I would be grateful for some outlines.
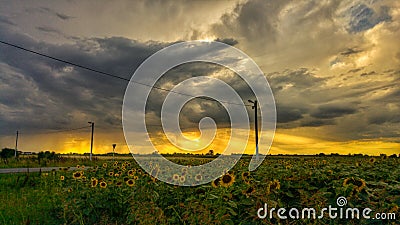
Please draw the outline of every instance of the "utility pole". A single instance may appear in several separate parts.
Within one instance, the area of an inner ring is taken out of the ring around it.
[[[91,139],[90,154],[90,161],[92,161],[92,157],[93,143],[94,129],[94,122],[89,122],[87,123],[91,124]]]
[[[114,155],[116,144],[112,144],[113,150],[113,160],[115,163]]]
[[[256,160],[259,160],[259,156],[258,141],[258,114],[257,110],[258,102],[257,100],[253,101],[251,100],[247,100],[251,103],[253,103],[252,109],[254,109],[255,113],[255,136],[256,152]]]
[[[17,129],[16,134],[16,138],[15,151],[14,158],[18,157],[17,156],[18,142],[19,131]]]

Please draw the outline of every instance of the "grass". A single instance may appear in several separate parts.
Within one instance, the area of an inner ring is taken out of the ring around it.
[[[243,159],[225,176],[233,178],[234,182],[221,181],[194,187],[183,187],[160,182],[140,170],[137,164],[132,160],[121,161],[116,164],[108,160],[99,160],[90,165],[94,166],[92,170],[65,171],[59,170],[47,173],[0,174],[0,224],[44,224],[249,224],[383,224],[396,224],[397,220],[376,221],[372,220],[330,220],[326,218],[319,220],[281,220],[276,215],[271,219],[257,219],[257,210],[266,203],[272,207],[298,208],[309,207],[320,209],[329,205],[336,206],[336,200],[340,195],[347,198],[349,206],[362,208],[369,207],[375,212],[395,212],[398,220],[400,200],[400,171],[398,158],[362,157],[345,157],[341,156],[331,157],[285,157],[271,156],[255,171],[246,174],[249,159]],[[182,164],[199,164],[202,160],[184,157],[172,159]],[[83,172],[78,178],[74,179],[75,172]],[[62,165],[74,166],[75,160]],[[78,161],[80,165],[88,165],[88,161]],[[100,187],[101,180],[107,184],[105,188]],[[103,168],[103,163],[107,163],[107,167]],[[127,180],[133,181],[129,186]],[[92,178],[96,180],[94,187]]]

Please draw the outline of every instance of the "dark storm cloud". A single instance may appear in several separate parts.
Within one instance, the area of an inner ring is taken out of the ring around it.
[[[271,73],[267,75],[267,79],[268,77],[271,84],[271,86],[275,91],[279,91],[283,89],[288,85],[290,85],[295,88],[301,89],[305,88],[309,88],[316,85],[316,86],[321,84],[325,80],[322,78],[316,77],[314,73],[312,73],[309,69],[305,68],[299,68],[301,69],[293,70],[284,70],[283,72],[279,73]]]
[[[232,71],[222,66],[210,63],[200,62],[194,62],[180,65],[170,70],[159,79],[154,86],[170,89],[185,80],[194,77],[207,76],[212,74],[222,81],[226,83],[233,88],[244,101],[248,99],[254,99],[254,95],[251,89],[243,79]],[[215,121],[218,127],[229,127],[230,123],[229,116],[225,108],[219,103],[209,98],[202,99],[196,98],[186,103],[180,114],[180,124],[182,129],[187,130],[197,129],[200,120],[205,117],[210,117]],[[167,93],[164,91],[153,89],[149,97],[148,103],[145,108],[149,111],[154,112],[151,116],[155,115],[158,118],[151,118],[157,120],[156,124],[160,124],[161,110],[162,105]],[[252,114],[250,114],[251,119],[253,119]]]
[[[353,48],[348,48],[348,49],[340,53],[341,55],[346,56],[347,56],[360,53],[364,51],[359,49]]]
[[[328,125],[333,125],[336,123],[332,120],[328,119],[324,120],[320,119],[316,120],[317,119],[313,119],[311,120],[305,120],[301,122],[300,126],[305,127],[318,127]]]
[[[277,122],[280,123],[284,123],[293,122],[299,120],[303,118],[303,114],[301,110],[297,108],[293,107],[285,106],[280,106],[279,104],[275,107],[277,107]]]
[[[378,74],[374,71],[369,71],[371,72],[365,73],[360,74],[360,76],[365,76],[374,75]]]
[[[340,117],[347,115],[356,113],[357,111],[357,109],[352,107],[347,106],[333,105],[323,105],[319,107],[318,107],[316,111],[312,112],[310,115],[315,118],[322,119],[328,119]]]
[[[55,129],[66,126],[70,127],[79,126],[90,120],[95,120],[98,124],[112,128],[120,127],[121,123],[120,116],[123,96],[127,82],[101,75],[28,53],[17,49],[1,45],[0,59],[2,71],[2,82],[0,104],[8,109],[2,112],[2,128],[0,132],[5,133],[21,128]],[[81,39],[75,44],[54,45],[36,41],[27,36],[11,32],[6,29],[0,29],[0,35],[2,39],[56,57],[129,79],[134,71],[143,60],[167,44],[154,42],[142,43],[123,38],[97,38]]]
[[[386,22],[391,21],[391,17],[389,13],[389,8],[385,6],[381,6],[378,11],[376,11],[372,8],[371,8],[364,4],[357,4],[359,5],[352,6],[349,10],[350,17],[349,26],[349,31],[351,32],[355,32],[355,33],[367,30],[372,28],[376,25],[382,22]]]
[[[385,123],[400,123],[400,119],[399,112],[389,112],[385,111],[387,112],[381,112],[378,114],[370,115],[368,118],[368,122],[371,124],[375,124],[379,125]]]
[[[364,69],[363,66],[362,68],[358,68],[349,70],[348,73],[356,73]]]

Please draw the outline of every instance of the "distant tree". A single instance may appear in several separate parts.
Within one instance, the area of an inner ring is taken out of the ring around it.
[[[3,148],[1,152],[0,153],[0,157],[5,161],[7,161],[8,158],[12,158],[15,154],[15,150],[13,149],[7,148]]]
[[[42,150],[41,152],[39,152],[37,156],[38,160],[39,165],[41,163],[41,159],[44,159],[45,158],[45,154]]]
[[[210,156],[214,155],[214,150],[210,149],[212,150],[208,150],[210,151],[205,155],[212,155]]]

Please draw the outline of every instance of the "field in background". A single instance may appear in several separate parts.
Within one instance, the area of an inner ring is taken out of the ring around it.
[[[0,224],[214,224],[379,224],[397,224],[399,216],[400,194],[400,158],[376,157],[323,156],[268,156],[261,166],[255,171],[250,173],[246,170],[250,159],[243,159],[226,175],[226,179],[195,187],[184,187],[166,184],[153,178],[142,171],[132,158],[116,158],[117,164],[109,158],[98,158],[90,163],[87,158],[77,157],[55,162],[49,161],[45,162],[46,166],[58,165],[64,167],[79,165],[79,170],[73,171],[63,169],[40,173],[0,174]],[[261,219],[257,218],[257,210],[266,203],[271,207],[301,208],[310,207],[320,209],[329,205],[336,206],[336,200],[340,195],[347,198],[349,207],[370,208],[375,212],[395,213],[397,220],[329,220],[327,216],[321,220],[308,219],[304,220],[279,219],[276,215],[272,218]],[[196,164],[208,162],[208,158],[171,157],[170,160],[183,164]],[[16,167],[23,167],[27,164],[33,167],[36,162],[21,157],[19,162],[11,160],[7,163]],[[183,172],[177,176],[176,184],[186,177],[197,175]]]

